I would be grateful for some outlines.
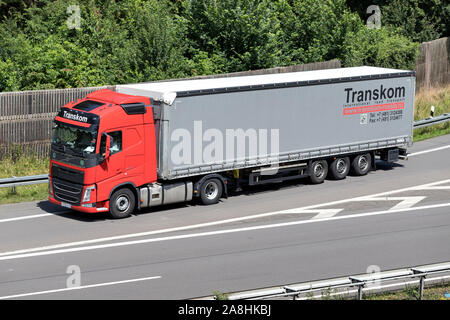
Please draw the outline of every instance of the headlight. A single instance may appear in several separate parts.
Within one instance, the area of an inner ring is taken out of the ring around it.
[[[94,189],[95,191],[95,186],[91,186],[86,188],[84,193],[82,202],[89,202],[91,197],[91,193]]]

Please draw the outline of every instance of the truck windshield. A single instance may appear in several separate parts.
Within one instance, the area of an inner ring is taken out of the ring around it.
[[[60,123],[56,123],[53,128],[53,134],[52,143],[64,149],[64,151],[68,150],[74,153],[91,154],[95,153],[97,134],[96,132],[89,131],[82,128],[78,128]]]

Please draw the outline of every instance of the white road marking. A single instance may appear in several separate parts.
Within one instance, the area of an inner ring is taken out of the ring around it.
[[[47,250],[53,250],[77,246],[83,246],[97,243],[141,237],[174,232],[185,231],[193,229],[215,226],[248,220],[262,218],[276,215],[287,214],[300,214],[304,212],[308,213],[308,210],[313,210],[322,207],[339,205],[354,201],[363,201],[369,197],[379,197],[414,190],[420,190],[436,186],[442,184],[450,183],[450,179],[448,179],[430,183],[379,193],[368,196],[364,196],[329,202],[315,205],[259,214],[210,222],[192,225],[136,233],[86,240],[58,244],[17,250],[0,253],[0,257],[5,256],[24,254]]]
[[[320,209],[318,210],[303,210],[302,213],[307,213],[311,212],[312,213],[317,213],[315,212],[319,213],[312,218],[313,219],[320,219],[329,218],[334,216],[340,212],[344,210],[345,209]]]
[[[90,246],[79,247],[30,253],[11,255],[0,257],[0,261],[10,260],[40,256],[44,256],[67,253],[77,252],[126,246],[174,240],[186,239],[234,233],[247,231],[251,231],[285,227],[304,224],[349,219],[372,216],[397,213],[446,207],[450,207],[450,203],[444,203],[442,204],[438,204],[404,209],[388,210],[357,214],[352,214],[341,216],[319,219],[312,219],[281,223],[240,228],[206,232],[164,237],[121,242]]]
[[[402,201],[390,209],[392,210],[401,209],[413,207],[415,205],[419,202],[426,198],[425,196],[419,196],[397,197],[378,197],[368,196],[370,197],[361,198],[357,201]]]
[[[161,276],[154,276],[152,277],[141,278],[126,280],[103,283],[89,285],[74,287],[50,290],[34,292],[20,294],[5,296],[0,297],[0,300],[9,299],[19,298],[23,297],[39,295],[55,293],[63,292],[67,291],[80,290],[91,288],[107,286],[122,284],[135,282],[152,280],[161,278]]]
[[[419,202],[426,198],[425,196],[412,196],[410,197],[389,197],[386,199],[391,200],[401,200],[401,202],[396,205],[389,210],[404,209],[411,208]]]
[[[40,214],[25,216],[10,218],[2,219],[1,218],[0,223],[11,222],[15,221],[31,219],[44,217],[49,216],[53,216],[58,214],[54,213],[47,213],[45,214]]]
[[[450,190],[450,186],[429,186],[431,187],[422,188],[421,190]]]
[[[450,148],[450,145],[446,145],[448,146],[444,146],[431,149],[421,151],[413,153],[408,155],[408,157],[420,155],[432,152],[440,151],[446,149]]]

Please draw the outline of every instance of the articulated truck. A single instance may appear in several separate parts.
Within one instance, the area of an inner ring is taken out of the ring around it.
[[[308,178],[314,184],[322,183],[327,177],[332,180],[344,179],[348,174],[364,175],[375,168],[375,159],[393,162],[406,158],[408,147],[412,145],[415,83],[415,71],[368,67],[347,68],[263,75],[168,81],[122,85],[117,85],[114,91],[105,89],[88,94],[85,98],[64,105],[55,117],[50,155],[49,200],[53,203],[84,212],[109,212],[113,218],[125,218],[135,210],[167,204],[196,200],[205,205],[215,204],[234,190],[269,183],[280,183],[285,180]]]

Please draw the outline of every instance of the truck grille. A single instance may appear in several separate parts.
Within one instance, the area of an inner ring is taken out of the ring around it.
[[[53,192],[56,200],[70,203],[74,205],[79,205],[81,201],[82,193],[83,189],[83,185],[77,184],[52,177]]]
[[[71,168],[60,166],[61,165],[52,164],[51,175],[52,178],[59,178],[61,179],[79,184],[83,184],[84,182],[84,172],[79,170],[76,170]]]

